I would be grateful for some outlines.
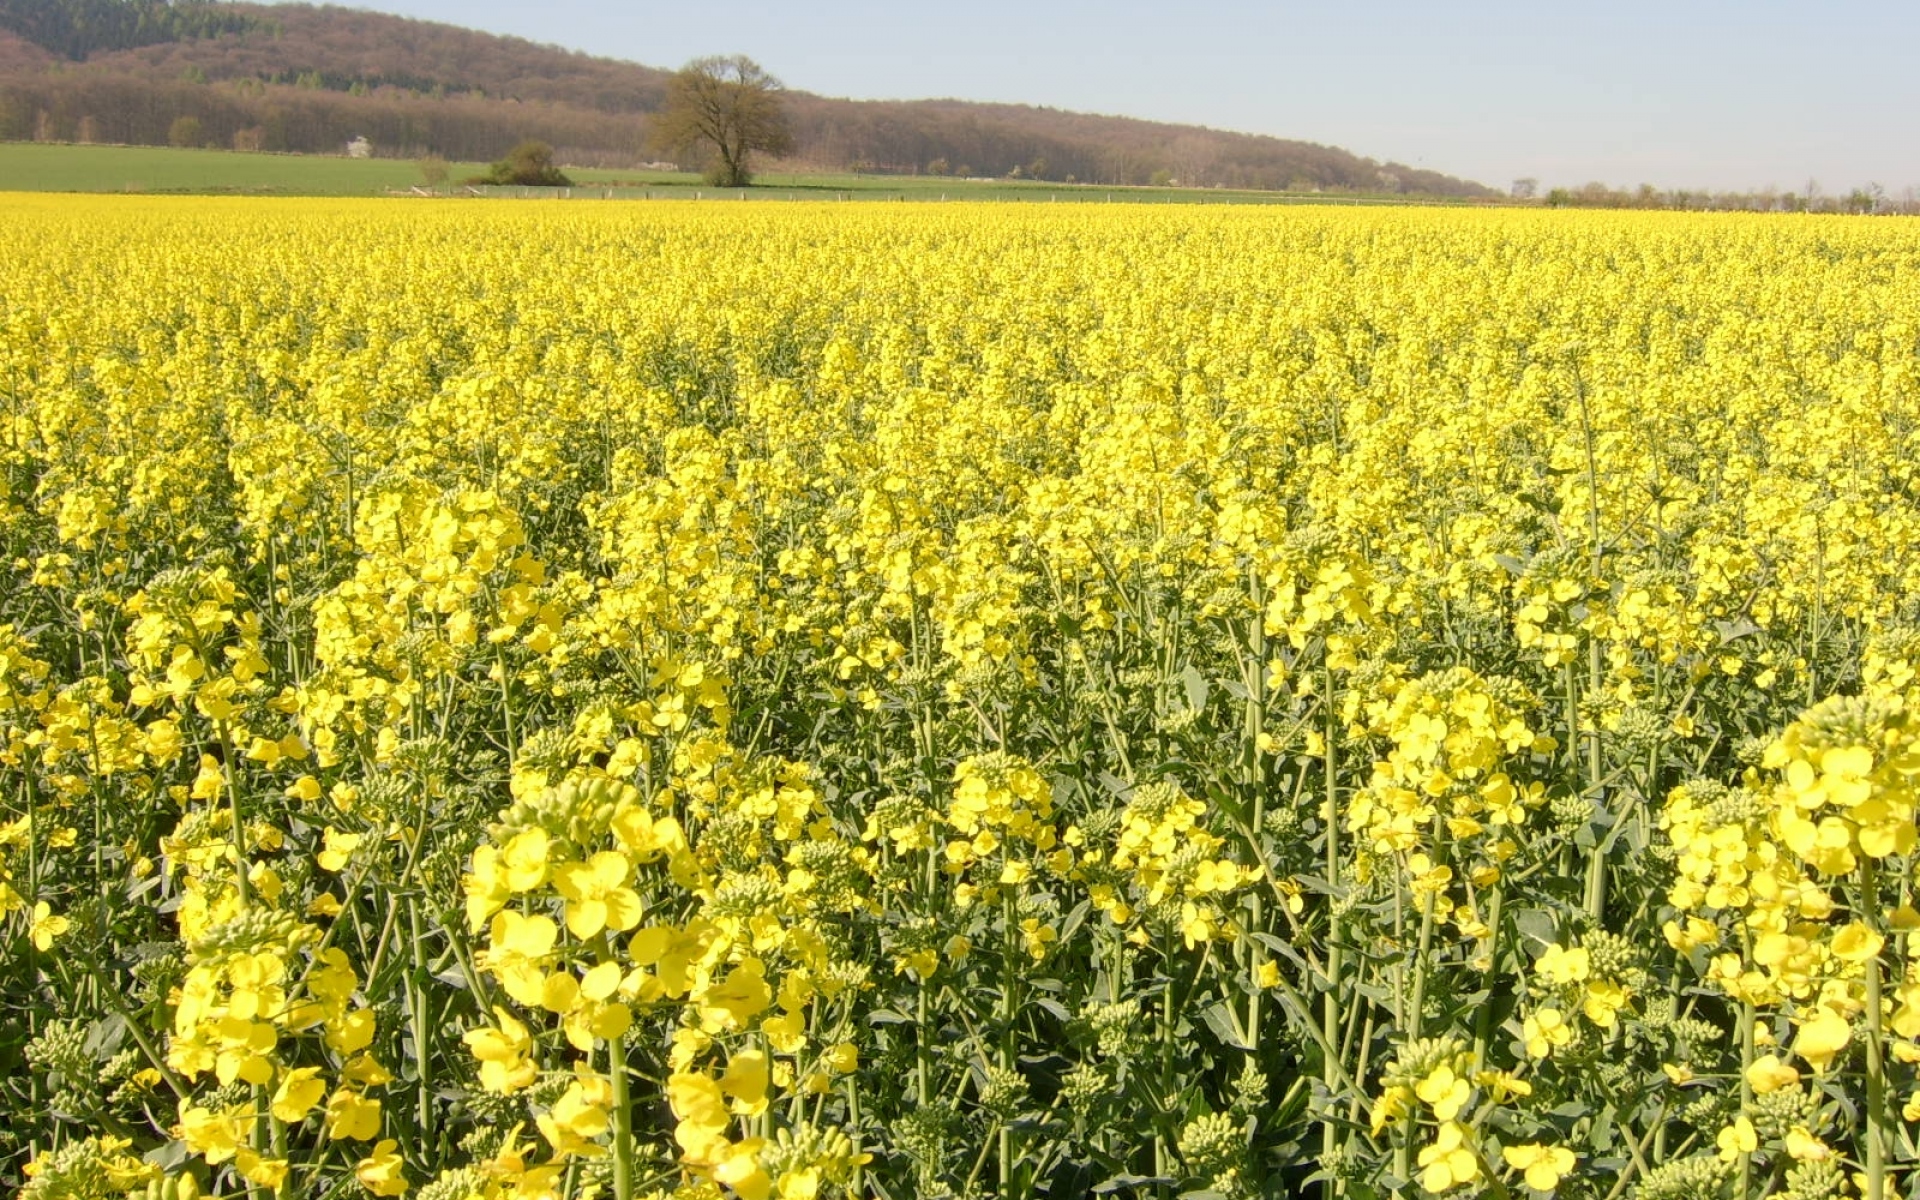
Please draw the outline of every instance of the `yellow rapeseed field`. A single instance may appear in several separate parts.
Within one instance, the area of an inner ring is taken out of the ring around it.
[[[418,1196],[424,1200],[1417,1195],[1672,1200],[1907,1196],[1920,1182],[1920,899],[1914,896],[1920,712],[1920,226],[1893,220],[1436,210],[0,199],[0,1142],[3,1186],[31,1199]]]

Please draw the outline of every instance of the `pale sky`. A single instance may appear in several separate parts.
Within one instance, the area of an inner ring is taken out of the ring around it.
[[[1227,0],[961,0],[933,5],[891,0],[634,0],[614,6],[582,0],[381,0],[361,7],[448,22],[670,69],[703,54],[746,53],[794,89],[854,98],[991,100],[1205,125],[1330,144],[1503,187],[1519,176],[1537,177],[1544,188],[1597,180],[1617,186],[1801,190],[1811,177],[1829,194],[1877,182],[1891,194],[1920,185],[1920,0],[1594,0],[1579,5],[1545,0],[1274,0],[1265,4]]]

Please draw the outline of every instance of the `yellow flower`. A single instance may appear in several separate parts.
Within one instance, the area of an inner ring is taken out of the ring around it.
[[[1794,1053],[1809,1063],[1816,1072],[1825,1073],[1835,1057],[1845,1051],[1850,1044],[1852,1035],[1851,1025],[1846,1019],[1830,1008],[1822,1007],[1812,1019],[1802,1022],[1793,1045]]]
[[[730,1145],[717,1155],[712,1165],[713,1180],[730,1188],[743,1200],[768,1200],[772,1190],[772,1180],[761,1166],[757,1158],[757,1152],[763,1143],[758,1138]]]
[[[1556,1048],[1571,1044],[1573,1032],[1562,1013],[1554,1008],[1543,1008],[1526,1018],[1523,1024],[1523,1038],[1528,1054],[1536,1058],[1547,1057]]]
[[[470,872],[461,878],[469,930],[476,932],[487,925],[488,919],[511,899],[514,893],[508,882],[508,874],[502,864],[498,849],[491,845],[482,845],[475,850]]]
[[[1387,1125],[1407,1116],[1414,1098],[1413,1090],[1403,1085],[1396,1085],[1386,1089],[1372,1106],[1370,1115],[1371,1131],[1377,1137]]]
[[[826,1063],[834,1072],[841,1074],[849,1073],[857,1069],[859,1064],[858,1048],[851,1043],[843,1042],[829,1047],[823,1056]]]
[[[401,1158],[397,1153],[397,1141],[393,1139],[380,1139],[374,1146],[371,1154],[355,1166],[355,1177],[367,1190],[377,1196],[390,1197],[402,1195],[408,1190],[408,1182],[405,1177]]]
[[[1746,1072],[1747,1081],[1754,1093],[1763,1095],[1798,1084],[1801,1077],[1797,1069],[1785,1063],[1775,1054],[1767,1054],[1754,1061]]]
[[[596,1157],[606,1154],[606,1147],[593,1140],[604,1135],[610,1127],[611,1119],[607,1111],[613,1097],[611,1081],[591,1076],[578,1076],[546,1113],[536,1117],[537,1127],[559,1157],[571,1156]]]
[[[777,1182],[777,1200],[818,1200],[822,1172],[818,1168],[807,1167],[783,1172]]]
[[[1791,1157],[1799,1161],[1824,1161],[1833,1157],[1833,1150],[1804,1126],[1796,1125],[1787,1132],[1784,1140],[1785,1148]]]
[[[333,826],[327,826],[323,833],[324,848],[315,856],[315,863],[328,872],[338,872],[344,867],[363,840],[363,835],[338,831]]]
[[[1182,933],[1185,946],[1191,949],[1206,942],[1214,936],[1216,914],[1210,906],[1196,904],[1187,900],[1182,906]],[[1031,940],[1029,946],[1030,953],[1032,948]]]
[[[1732,1163],[1743,1155],[1754,1153],[1758,1146],[1757,1132],[1748,1117],[1742,1115],[1732,1124],[1720,1130],[1716,1137],[1719,1159]]]
[[[327,1135],[338,1140],[373,1140],[379,1133],[381,1121],[381,1101],[377,1099],[364,1099],[358,1092],[342,1088],[329,1099],[327,1110]]]
[[[392,1082],[393,1075],[371,1055],[362,1053],[350,1058],[341,1069],[341,1079],[365,1087],[377,1087]]]
[[[1421,1184],[1429,1192],[1440,1193],[1460,1185],[1472,1182],[1480,1176],[1479,1159],[1465,1144],[1466,1129],[1457,1122],[1449,1121],[1440,1126],[1433,1143],[1420,1151],[1418,1162],[1422,1169]]]
[[[905,953],[897,958],[895,964],[895,974],[900,974],[910,971],[921,980],[928,979],[939,967],[939,955],[931,948],[922,948]]]
[[[729,1060],[727,1069],[717,1083],[721,1091],[734,1099],[733,1112],[745,1116],[757,1116],[767,1108],[766,1096],[769,1080],[769,1067],[765,1055],[758,1051],[748,1050],[734,1054]]]
[[[1543,1192],[1552,1192],[1577,1163],[1577,1156],[1565,1147],[1549,1146],[1538,1142],[1522,1145],[1505,1147],[1501,1153],[1509,1167],[1523,1172],[1528,1187]]]
[[[1504,1070],[1486,1069],[1474,1074],[1474,1084],[1487,1090],[1494,1103],[1505,1103],[1509,1098],[1530,1096],[1532,1091],[1531,1084]]]
[[[326,1093],[326,1081],[320,1077],[320,1069],[315,1067],[304,1067],[288,1070],[273,1094],[271,1108],[273,1116],[282,1121],[291,1124],[302,1120]]]
[[[1561,985],[1583,981],[1589,977],[1590,967],[1589,952],[1584,948],[1566,949],[1556,944],[1548,947],[1536,963],[1536,970],[1547,978],[1552,984]]]
[[[529,892],[544,884],[548,877],[549,839],[546,830],[536,827],[521,832],[510,839],[499,855],[507,889],[516,894]]]
[[[1713,945],[1720,939],[1717,926],[1697,916],[1688,916],[1683,924],[1670,920],[1663,925],[1663,935],[1670,946],[1684,954],[1697,947]]]
[[[281,1158],[264,1158],[250,1147],[244,1145],[237,1148],[234,1157],[235,1167],[242,1177],[252,1184],[277,1191],[284,1183],[290,1167],[289,1159]]]
[[[471,1030],[463,1035],[463,1040],[481,1064],[479,1075],[482,1086],[490,1092],[511,1094],[531,1085],[537,1077],[537,1065],[529,1056],[534,1044],[527,1028],[501,1007],[495,1005],[494,1012],[499,1027]]]
[[[1048,947],[1058,939],[1058,931],[1048,924],[1033,918],[1022,919],[1020,928],[1028,955],[1036,961],[1043,961],[1048,953]]]
[[[702,1072],[677,1072],[669,1076],[665,1091],[670,1108],[677,1120],[673,1136],[690,1162],[706,1164],[717,1143],[725,1143],[724,1133],[731,1121],[719,1083]]]
[[[552,871],[554,887],[566,900],[566,921],[568,928],[577,938],[590,938],[605,928],[619,933],[635,928],[641,917],[641,906],[638,894],[626,885],[632,876],[633,866],[624,855],[616,851],[595,853],[587,862],[568,862]]]
[[[1629,1002],[1629,994],[1623,986],[1610,981],[1595,981],[1588,985],[1583,1002],[1583,1011],[1589,1020],[1603,1029],[1612,1029],[1616,1023],[1616,1014]]]
[[[202,1156],[209,1164],[217,1164],[232,1158],[244,1140],[251,1115],[247,1106],[241,1105],[219,1112],[191,1106],[181,1112],[179,1136],[191,1151]]]
[[[558,927],[545,915],[525,916],[509,909],[495,913],[490,928],[490,946],[481,959],[481,965],[494,973],[512,998],[523,1005],[535,1006],[542,1002],[547,973],[540,966],[558,940]]]
[[[761,1030],[775,1051],[781,1054],[794,1054],[805,1044],[805,1018],[800,1012],[783,1012],[776,1016],[765,1018],[761,1023]]]
[[[1844,961],[1858,963],[1863,962],[1878,955],[1884,944],[1884,939],[1861,922],[1855,921],[1842,928],[1833,936],[1830,946],[1834,956]]]
[[[1417,1084],[1414,1090],[1419,1099],[1431,1107],[1436,1121],[1451,1122],[1456,1118],[1470,1096],[1471,1088],[1467,1080],[1456,1076],[1451,1066],[1443,1063]]]
[[[67,917],[51,915],[49,902],[39,901],[33,906],[30,934],[32,943],[37,950],[44,952],[50,950],[54,940],[69,931],[70,921]]]
[[[352,1054],[363,1049],[371,1043],[376,1032],[377,1021],[374,1013],[367,1009],[355,1009],[340,1013],[326,1021],[325,1040],[331,1048],[343,1054]]]
[[[722,980],[706,989],[699,997],[700,1015],[711,1030],[744,1028],[750,1019],[771,1005],[771,993],[764,979],[764,966],[758,958],[748,958]]]

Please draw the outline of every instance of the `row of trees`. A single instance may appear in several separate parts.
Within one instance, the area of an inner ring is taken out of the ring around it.
[[[1783,190],[1771,186],[1747,191],[1728,190],[1717,192],[1701,189],[1661,189],[1645,182],[1633,189],[1617,189],[1600,182],[1590,182],[1577,188],[1556,187],[1541,195],[1537,180],[1526,178],[1514,180],[1510,195],[1517,200],[1538,200],[1550,207],[1571,207],[1703,211],[1799,212],[1920,215],[1920,188],[1909,187],[1895,195],[1876,182],[1841,192],[1827,192],[1817,180],[1809,179],[1802,190]]]
[[[547,140],[566,161],[587,165],[628,165],[650,154],[645,121],[566,106],[503,102],[463,93],[437,99],[387,88],[363,95],[255,82],[198,85],[177,79],[157,84],[88,70],[0,77],[0,140],[208,146],[246,151],[337,153],[352,137],[365,136],[383,156],[417,158],[431,153],[459,161],[490,161],[525,139]]]
[[[1491,197],[1490,189],[1436,173],[1360,157],[1337,147],[1132,119],[1078,114],[1038,107],[939,100],[881,105],[800,95],[792,97],[795,141],[811,157],[882,172],[1031,177],[1063,182],[1134,185],[1174,181],[1193,186],[1414,192]]]

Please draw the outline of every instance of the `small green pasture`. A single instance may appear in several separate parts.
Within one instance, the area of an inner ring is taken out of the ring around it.
[[[446,182],[429,189],[420,164],[412,160],[149,147],[0,142],[0,191],[45,192],[350,196],[427,192],[534,198],[787,200],[1231,203],[1408,203],[1404,197],[1161,187],[1116,187],[1023,180],[765,172],[750,189],[713,189],[696,174],[612,168],[565,168],[578,185],[574,189],[467,188],[458,181],[485,173],[486,163],[448,163]]]
[[[368,195],[421,182],[422,175],[416,163],[401,160],[251,153],[197,149],[0,142],[0,191],[169,193],[248,193],[320,196]],[[485,168],[451,165],[451,176],[472,175]]]

